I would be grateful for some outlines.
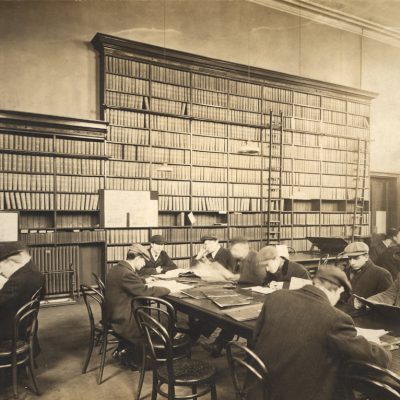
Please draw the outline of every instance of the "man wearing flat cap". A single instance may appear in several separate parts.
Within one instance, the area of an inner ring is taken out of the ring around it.
[[[45,283],[43,275],[37,270],[32,261],[26,245],[22,242],[18,241],[12,242],[0,242],[0,274],[2,275],[4,284],[0,290],[0,340],[7,339],[11,339],[14,320],[14,316],[23,305],[30,301],[31,297],[39,288],[44,287]]]
[[[230,251],[226,249],[221,246],[217,237],[209,235],[201,237],[202,246],[199,251],[192,261],[192,267],[202,262],[207,263],[217,262],[225,268],[234,273],[235,265],[236,263]]]
[[[358,335],[351,317],[334,307],[343,290],[350,290],[351,286],[344,272],[334,265],[321,266],[312,283],[297,290],[280,290],[266,296],[265,302],[256,324],[254,332],[255,352],[266,364],[270,375],[268,400],[288,399],[305,400],[342,400],[344,396],[338,392],[343,385],[339,382],[339,367],[348,360],[357,360],[387,367],[390,360],[390,353],[380,346],[369,342],[364,338]],[[262,398],[260,394],[264,388],[260,385],[249,394],[248,398]]]
[[[263,285],[269,285],[273,282],[290,282],[291,278],[294,277],[305,279],[309,279],[309,275],[305,267],[298,263],[296,263],[284,257],[280,256],[276,246],[264,246],[259,252],[256,260],[258,265],[264,267],[266,271],[266,275]]]
[[[130,246],[127,252],[126,260],[121,261],[110,269],[107,275],[105,287],[105,292],[106,312],[107,318],[115,332],[127,341],[120,348],[124,346],[128,347],[135,344],[140,337],[140,332],[135,320],[131,306],[132,299],[137,296],[148,296],[161,297],[169,293],[169,289],[162,287],[148,287],[144,278],[140,277],[138,272],[145,266],[145,261],[151,259],[148,250],[140,244],[135,243]]]
[[[166,272],[177,268],[176,264],[174,263],[164,249],[166,242],[165,238],[160,235],[153,235],[150,239],[149,259],[145,259],[145,265],[139,272],[139,276],[147,276],[159,274],[163,274]]]
[[[346,246],[341,256],[348,258],[348,265],[345,269],[345,272],[352,285],[354,294],[366,298],[382,292],[389,288],[393,281],[390,273],[386,270],[374,264],[369,258],[369,248],[367,244],[363,242],[353,242]],[[353,300],[350,296],[347,300],[353,305]]]

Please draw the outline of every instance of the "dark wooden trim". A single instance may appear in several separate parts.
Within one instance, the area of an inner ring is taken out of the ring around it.
[[[274,84],[281,84],[299,87],[303,90],[328,90],[342,96],[356,96],[359,100],[369,102],[378,95],[377,93],[326,82],[322,81],[269,70],[211,58],[143,43],[117,37],[101,33],[96,33],[91,42],[96,50],[103,55],[106,49],[121,51],[130,51],[146,57],[156,57],[160,62],[160,57],[166,61],[180,63],[216,70],[221,72],[239,74],[245,77],[250,77],[270,81]]]

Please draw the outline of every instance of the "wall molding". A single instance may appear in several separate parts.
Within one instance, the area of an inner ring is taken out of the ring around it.
[[[386,27],[380,24],[339,11],[313,2],[308,0],[247,0],[247,1],[294,15],[311,20],[317,23],[326,25],[352,33],[396,47],[400,47],[400,31]]]

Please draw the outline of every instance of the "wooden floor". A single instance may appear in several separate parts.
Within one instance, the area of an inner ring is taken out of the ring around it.
[[[97,385],[96,380],[99,358],[98,349],[92,358],[87,375],[81,375],[82,364],[86,353],[89,328],[87,313],[85,306],[81,303],[76,305],[41,308],[39,318],[39,336],[42,352],[38,359],[37,381],[42,394],[39,400],[104,400],[133,399],[135,395],[139,373],[120,366],[118,362],[114,361],[109,353],[104,375],[105,380],[101,385]],[[217,359],[212,358],[197,344],[193,349],[193,357],[210,361],[218,368],[217,384],[218,400],[230,400],[234,398],[234,393],[225,355]],[[145,384],[142,391],[142,399],[150,399],[151,379],[151,372],[147,372],[145,380]],[[28,390],[24,388],[24,384],[29,382],[22,380],[19,390],[21,399],[37,399],[35,395]],[[0,400],[7,400],[12,398],[11,386],[6,388],[0,388]],[[209,395],[203,398],[208,399]]]

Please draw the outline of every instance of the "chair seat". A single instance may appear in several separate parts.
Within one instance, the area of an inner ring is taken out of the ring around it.
[[[216,368],[211,365],[200,360],[192,360],[179,360],[173,361],[173,367],[175,379],[175,383],[179,385],[183,385],[189,383],[198,384],[210,382],[213,378],[216,372]],[[158,369],[158,375],[163,381],[168,382],[168,374],[166,366],[164,366]]]

